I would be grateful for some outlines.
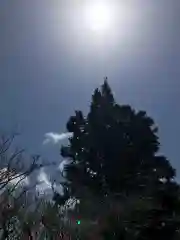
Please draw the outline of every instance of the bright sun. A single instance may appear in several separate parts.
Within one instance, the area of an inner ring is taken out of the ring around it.
[[[111,27],[112,23],[112,18],[113,14],[110,8],[107,4],[103,3],[93,3],[95,4],[88,5],[86,8],[85,15],[87,23],[90,28],[95,31],[103,31]]]

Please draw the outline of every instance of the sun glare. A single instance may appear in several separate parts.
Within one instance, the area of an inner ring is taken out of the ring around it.
[[[110,8],[107,4],[103,3],[93,3],[95,4],[90,4],[86,7],[86,11],[85,15],[87,23],[90,28],[95,31],[103,31],[111,27],[112,23],[112,20],[113,14]]]

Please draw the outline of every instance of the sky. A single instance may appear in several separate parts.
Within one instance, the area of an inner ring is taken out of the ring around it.
[[[177,170],[178,178],[180,178],[179,146],[180,138],[180,109],[178,105],[180,101],[180,33],[179,23],[180,19],[180,0],[153,0],[149,1],[139,0],[131,0],[106,1],[117,10],[110,28],[103,32],[93,32],[85,22],[83,18],[83,3],[91,4],[91,0],[18,0],[14,1],[6,0],[0,0],[0,132],[9,132],[17,128],[21,135],[18,143],[30,153],[39,153],[45,160],[59,163],[61,159],[59,153],[64,137],[57,138],[53,143],[52,138],[52,133],[58,134],[65,133],[65,126],[69,117],[78,109],[87,113],[93,90],[103,84],[103,78],[107,76],[118,103],[131,105],[137,110],[146,110],[149,116],[153,117],[158,127],[161,145],[161,152],[166,155]],[[58,170],[49,168],[44,171],[49,174],[50,179],[59,174]],[[48,135],[52,140],[46,142]]]

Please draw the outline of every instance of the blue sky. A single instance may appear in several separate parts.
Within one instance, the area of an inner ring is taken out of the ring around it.
[[[18,0],[14,1],[6,0],[0,0],[0,7],[0,127],[1,131],[9,131],[17,127],[21,133],[20,144],[32,153],[39,153],[49,161],[60,161],[59,151],[60,145],[47,144],[43,146],[44,135],[48,132],[54,132],[61,133],[65,131],[65,124],[70,115],[77,109],[87,112],[92,92],[97,87],[102,84],[104,76],[108,77],[116,98],[119,103],[131,104],[137,110],[146,110],[148,114],[154,118],[158,126],[162,152],[168,157],[180,176],[179,150],[180,122],[180,109],[178,105],[180,101],[180,30],[179,26],[180,16],[180,0],[146,0],[126,1],[126,13],[123,20],[119,17],[122,13],[121,7],[124,1],[115,1],[119,14],[114,25],[114,30],[107,32],[102,36],[97,36],[81,25],[81,6],[83,1],[77,0],[58,0]]]

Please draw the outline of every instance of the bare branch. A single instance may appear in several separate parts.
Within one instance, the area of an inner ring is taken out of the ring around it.
[[[1,138],[2,143],[0,145],[0,155],[5,153],[11,146],[15,138],[15,134],[14,134],[10,137],[5,138],[3,135]]]
[[[16,150],[9,159],[7,169],[10,170],[11,168],[11,164],[13,161],[15,159],[24,152],[24,149],[20,149],[22,150]]]

